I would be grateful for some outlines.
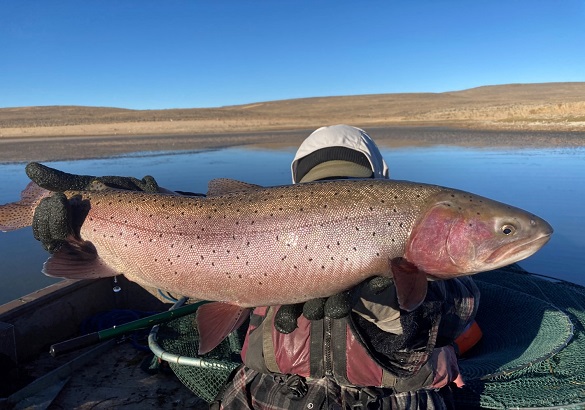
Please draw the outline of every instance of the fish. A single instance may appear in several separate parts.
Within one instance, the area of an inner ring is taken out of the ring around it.
[[[363,179],[332,180],[290,185],[266,187],[228,179],[209,180],[207,197],[193,197],[164,193],[149,193],[112,189],[96,181],[90,189],[64,192],[70,205],[82,219],[64,245],[45,262],[43,272],[49,276],[78,279],[100,278],[123,274],[132,281],[195,299],[219,302],[202,305],[197,316],[200,334],[200,354],[206,353],[243,322],[251,307],[292,304],[340,293],[373,276],[393,277],[401,309],[412,311],[425,299],[428,280],[441,280],[496,269],[519,261],[535,253],[550,239],[553,229],[545,220],[524,210],[471,193],[441,186],[401,180]],[[31,225],[35,207],[52,193],[31,182],[23,192],[20,201],[0,206],[0,230],[8,231]]]

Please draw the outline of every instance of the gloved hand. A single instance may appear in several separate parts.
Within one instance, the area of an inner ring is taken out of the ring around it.
[[[150,192],[158,192],[160,189],[154,178],[147,176],[140,180],[130,177],[108,176],[102,177],[70,174],[33,162],[27,165],[26,172],[30,179],[43,188],[56,192],[55,194],[42,200],[35,210],[32,226],[34,237],[41,242],[43,248],[52,253],[56,252],[65,241],[67,236],[77,231],[76,224],[81,224],[83,220],[82,215],[77,215],[72,209],[68,200],[61,192],[68,190],[81,190],[88,189],[90,184],[97,180],[112,188]]]
[[[343,292],[326,298],[316,298],[300,304],[284,305],[280,307],[275,316],[274,323],[276,329],[281,333],[287,334],[292,332],[297,326],[297,320],[302,313],[309,320],[320,320],[326,317],[334,319],[339,319],[348,316],[351,312],[354,300],[364,287],[377,294],[383,291],[393,284],[393,279],[389,277],[377,276],[367,279],[361,284],[348,291]]]
[[[149,192],[150,193],[159,192],[160,188],[152,176],[145,176],[142,180],[132,177],[110,176],[104,176],[100,177],[87,175],[79,175],[66,173],[43,165],[35,162],[32,162],[27,165],[25,170],[28,177],[38,185],[43,188],[56,192],[63,192],[67,190],[84,190],[89,188],[90,184],[94,181],[98,181],[109,187],[128,190]]]
[[[60,193],[56,193],[51,196],[43,199],[36,208],[33,217],[32,227],[34,238],[41,242],[44,249],[51,253],[55,253],[62,245],[65,241],[68,235],[73,232],[71,225],[71,209],[68,200],[64,194]]]

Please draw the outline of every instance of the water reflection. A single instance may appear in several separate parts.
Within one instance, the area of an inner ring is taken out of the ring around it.
[[[520,263],[527,270],[585,284],[581,271],[585,261],[585,224],[581,205],[585,202],[585,148],[508,150],[452,147],[402,148],[386,148],[382,146],[382,151],[389,165],[392,178],[439,184],[469,191],[526,209],[546,219],[556,229],[552,239],[539,253]],[[290,165],[295,149],[291,147],[275,150],[232,148],[204,151],[130,155],[105,159],[51,162],[46,164],[68,172],[97,175],[132,175],[140,178],[145,175],[153,175],[162,186],[172,189],[205,192],[207,180],[218,177],[234,178],[262,185],[290,184]],[[40,273],[41,266],[47,255],[33,238],[30,229],[0,235],[0,253],[2,260],[0,267],[0,304],[55,282]],[[28,183],[23,164],[0,164],[0,204],[16,200],[21,189]]]

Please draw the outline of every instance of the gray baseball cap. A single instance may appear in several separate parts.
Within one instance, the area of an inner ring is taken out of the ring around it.
[[[388,167],[375,143],[364,130],[349,125],[336,125],[319,128],[305,139],[297,151],[291,165],[293,183],[314,181],[321,179],[339,177],[370,178],[389,178],[389,172]]]

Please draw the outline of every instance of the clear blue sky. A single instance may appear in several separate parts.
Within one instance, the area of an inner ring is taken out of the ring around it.
[[[294,1],[274,0],[202,1],[94,0],[56,1],[0,0],[0,107],[44,105],[81,105],[147,109],[189,107],[212,107],[302,97],[406,92],[441,92],[495,84],[545,82],[585,81],[585,0],[542,1],[538,0],[386,1]]]

